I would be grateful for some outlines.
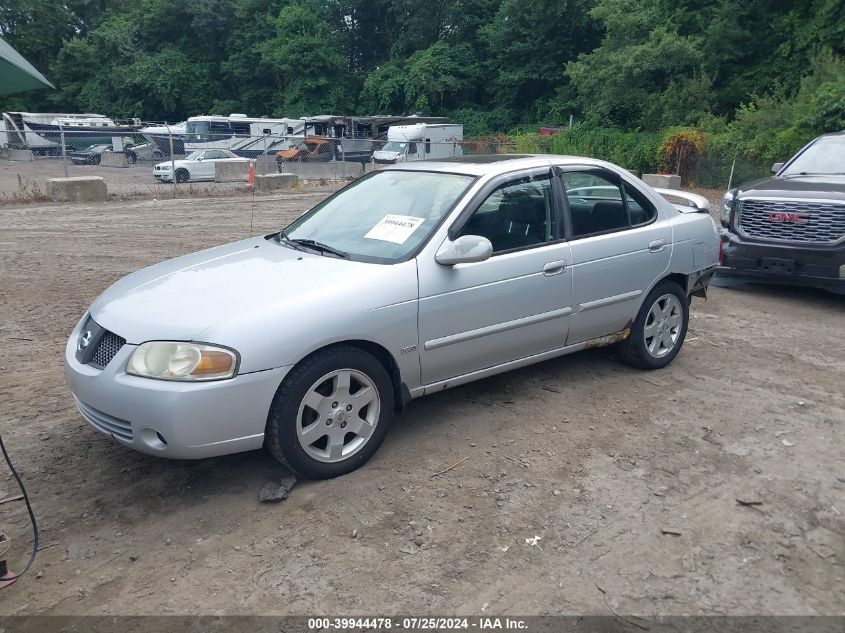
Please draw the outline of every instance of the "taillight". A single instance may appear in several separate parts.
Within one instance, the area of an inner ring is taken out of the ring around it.
[[[718,260],[720,265],[724,265],[725,259],[725,242],[724,240],[720,240],[719,251],[719,258]]]

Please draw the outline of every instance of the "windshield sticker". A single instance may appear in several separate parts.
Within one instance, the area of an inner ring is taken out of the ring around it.
[[[418,227],[424,223],[425,219],[411,216],[388,214],[381,220],[363,237],[365,238],[391,242],[401,244],[405,243]]]

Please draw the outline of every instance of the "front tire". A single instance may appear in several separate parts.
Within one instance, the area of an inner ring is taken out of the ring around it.
[[[630,336],[618,345],[619,356],[627,364],[644,369],[653,370],[665,367],[677,356],[684,342],[689,322],[689,299],[677,283],[666,280],[658,284],[647,296],[632,326]]]
[[[182,183],[186,182],[190,179],[190,175],[188,171],[184,168],[176,169],[176,175],[175,173],[177,183]]]
[[[317,479],[333,478],[353,471],[365,463],[381,445],[392,421],[394,410],[394,392],[390,377],[379,360],[358,348],[344,345],[323,350],[305,359],[288,374],[276,394],[268,418],[265,441],[272,455],[284,465],[300,475]]]

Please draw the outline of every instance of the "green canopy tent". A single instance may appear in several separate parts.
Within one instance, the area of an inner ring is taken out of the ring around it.
[[[0,36],[0,95],[4,95],[42,88],[56,88]]]

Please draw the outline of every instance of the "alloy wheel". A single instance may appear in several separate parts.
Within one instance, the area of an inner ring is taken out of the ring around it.
[[[675,295],[667,293],[661,296],[652,304],[644,325],[644,341],[649,354],[655,358],[660,358],[671,352],[676,346],[683,324],[683,309],[679,300]]]
[[[307,391],[298,409],[296,430],[299,443],[309,456],[320,462],[333,463],[344,461],[362,449],[372,435],[378,423],[381,403],[377,387],[372,379],[362,372],[352,369],[339,369],[326,374],[316,381]]]

